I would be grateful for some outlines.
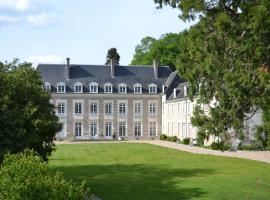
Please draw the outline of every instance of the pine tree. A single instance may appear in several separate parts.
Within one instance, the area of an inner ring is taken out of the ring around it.
[[[120,55],[118,53],[116,48],[113,48],[109,49],[107,54],[106,59],[105,65],[110,65],[111,61],[112,60],[115,64],[119,65],[120,57]]]

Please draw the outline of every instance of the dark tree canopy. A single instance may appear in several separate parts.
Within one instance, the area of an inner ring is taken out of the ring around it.
[[[50,98],[50,95],[42,89],[43,83],[38,73],[33,69],[29,63],[18,63],[16,60],[11,63],[0,63],[0,141],[0,163],[4,154],[8,152],[13,153],[22,152],[26,147],[35,150],[45,161],[50,154],[54,147],[53,140],[57,132],[61,130],[61,126],[58,122],[58,118],[54,113],[54,106],[49,102]]]
[[[210,109],[209,115],[205,115],[200,109],[196,109],[193,123],[199,127],[199,135],[206,137],[211,134],[218,135],[224,138],[228,135],[228,130],[234,130],[235,136],[241,136],[245,127],[245,121],[248,119],[258,110],[262,111],[263,115],[262,120],[262,125],[258,127],[258,137],[262,142],[265,147],[270,146],[270,75],[269,71],[270,63],[270,20],[270,4],[268,0],[249,1],[231,0],[154,0],[161,9],[165,4],[181,10],[180,18],[184,20],[193,20],[197,17],[200,21],[188,30],[188,34],[186,38],[186,43],[182,43],[182,50],[178,57],[177,68],[180,74],[190,82],[190,98],[198,97],[200,103],[209,104],[213,99],[217,100],[218,104]]]
[[[116,64],[118,65],[120,61],[120,55],[118,53],[116,48],[110,48],[108,51],[106,58],[106,60],[105,65],[109,65],[112,60],[115,64]]]

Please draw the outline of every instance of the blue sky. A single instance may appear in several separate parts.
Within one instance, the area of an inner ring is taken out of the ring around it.
[[[86,64],[104,64],[107,50],[112,47],[116,47],[121,57],[120,64],[125,65],[129,64],[133,56],[135,47],[143,37],[148,36],[159,38],[162,34],[170,32],[180,32],[191,25],[187,24],[178,19],[179,10],[168,7],[158,10],[152,0],[120,0],[108,1],[86,0],[0,0],[0,61],[9,61],[16,57],[23,61],[30,61],[34,63],[64,63],[66,57],[71,57],[71,63]]]

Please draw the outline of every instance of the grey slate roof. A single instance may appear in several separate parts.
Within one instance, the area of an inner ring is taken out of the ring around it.
[[[177,73],[177,71],[175,71],[171,73],[164,85],[167,87],[165,91],[165,92],[167,96],[167,100],[171,100],[183,98],[185,97],[184,94],[184,86],[187,86],[188,84],[188,82],[184,79],[181,78]],[[174,98],[174,88],[176,88],[176,98]]]
[[[111,70],[110,66],[104,65],[70,65],[70,78],[68,81],[66,78],[65,68],[65,64],[39,64],[36,71],[40,72],[42,78],[44,82],[50,83],[52,87],[52,92],[56,92],[56,87],[59,82],[64,82],[66,85],[66,92],[73,92],[74,84],[77,82],[81,82],[83,85],[83,92],[89,92],[89,83],[93,82],[97,82],[99,85],[99,93],[104,93],[104,84],[109,83],[113,84],[113,91],[118,93],[118,84],[123,83],[127,84],[127,93],[133,93],[134,84],[138,83],[142,84],[143,89],[143,93],[148,93],[148,85],[151,83],[155,83],[158,87],[158,93],[160,93],[162,89],[162,85],[166,82],[172,71],[169,67],[159,67],[159,78],[155,80],[154,74],[154,70],[152,66],[115,66],[115,76],[113,79],[111,76]]]

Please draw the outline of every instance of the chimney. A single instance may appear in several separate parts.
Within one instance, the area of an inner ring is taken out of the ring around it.
[[[158,79],[158,62],[155,60],[153,60],[153,66],[155,79]]]
[[[66,60],[66,64],[65,68],[66,74],[66,79],[70,79],[70,58],[67,57]]]
[[[177,92],[176,88],[174,88],[173,93],[174,98],[176,98]]]
[[[164,85],[162,85],[162,93],[165,93],[165,90],[168,88]]]
[[[111,77],[114,78],[115,76],[115,62],[112,58],[110,61],[111,73]]]

